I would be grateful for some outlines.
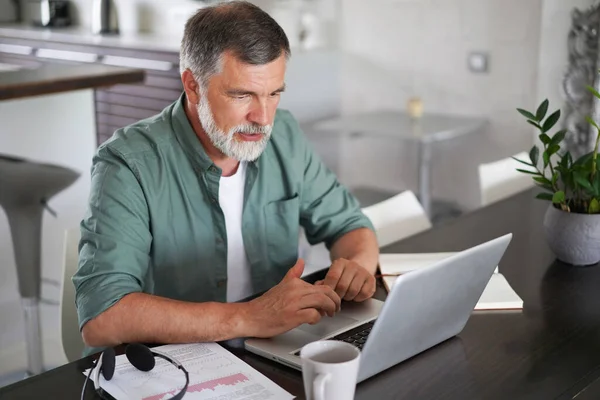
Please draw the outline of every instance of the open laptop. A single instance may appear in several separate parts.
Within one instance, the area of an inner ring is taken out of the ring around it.
[[[333,317],[325,317],[315,325],[304,324],[283,334],[267,339],[250,338],[244,342],[247,350],[294,368],[301,370],[300,349],[309,342],[326,339],[347,341],[362,349],[358,378],[359,383],[456,335],[462,331],[512,238],[512,234],[508,234],[455,254],[428,267],[399,276],[384,302],[372,298],[362,303],[343,302],[341,311]]]

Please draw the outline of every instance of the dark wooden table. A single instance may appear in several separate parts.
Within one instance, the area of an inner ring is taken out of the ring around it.
[[[109,86],[128,83],[142,83],[146,74],[143,70],[102,65],[47,65],[34,69],[28,69],[0,72],[0,100],[4,100],[65,92],[69,91]]]
[[[600,267],[575,268],[556,262],[543,240],[542,221],[548,203],[533,199],[535,192],[529,191],[466,215],[428,231],[384,248],[384,252],[458,251],[509,232],[515,235],[500,265],[500,269],[524,301],[524,311],[498,311],[474,312],[464,330],[457,336],[358,385],[356,399],[503,399],[561,399],[591,400],[600,398]],[[78,399],[84,379],[81,370],[92,366],[92,358],[85,358],[0,390],[0,400],[42,398]],[[299,398],[304,398],[301,373],[241,350],[232,350],[241,358]],[[87,398],[95,398],[88,385]],[[377,296],[383,298],[386,294],[379,290]]]

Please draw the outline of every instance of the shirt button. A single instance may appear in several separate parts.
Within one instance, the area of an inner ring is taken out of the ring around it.
[[[216,243],[219,244],[223,244],[223,239],[219,237],[216,239]]]
[[[221,287],[225,286],[225,285],[227,281],[226,279],[222,279],[217,282],[217,287],[221,288]]]
[[[216,172],[216,167],[212,166],[209,168],[209,171],[214,172]]]

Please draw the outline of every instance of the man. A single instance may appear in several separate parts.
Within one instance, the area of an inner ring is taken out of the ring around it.
[[[80,265],[73,279],[81,332],[87,346],[102,347],[131,342],[176,343],[225,340],[243,337],[271,337],[305,323],[314,324],[326,315],[332,316],[339,310],[341,300],[363,301],[374,294],[378,248],[372,227],[355,200],[318,159],[288,111],[277,110],[290,50],[285,33],[269,15],[247,2],[231,2],[202,9],[187,22],[181,49],[181,72],[184,94],[160,114],[120,130],[98,150],[93,162],[89,209],[81,224]],[[334,259],[325,279],[314,285],[300,279],[304,266],[302,260],[297,260],[299,227],[303,226],[310,243],[326,242]],[[237,301],[266,290],[265,294],[250,301]]]

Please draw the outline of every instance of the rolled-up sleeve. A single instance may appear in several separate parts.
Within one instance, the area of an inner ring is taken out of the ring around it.
[[[91,187],[88,208],[81,224],[81,237],[79,245],[79,262],[78,269],[72,280],[76,290],[76,303],[80,329],[88,322],[115,304],[124,296],[130,293],[142,291],[148,270],[150,259],[149,255],[152,239],[149,227],[149,214],[146,200],[132,162],[127,162],[120,153],[103,146],[94,158],[91,173]]]
[[[298,136],[302,138],[302,142],[299,147],[304,155],[304,178],[301,202],[300,221],[305,231],[308,242],[312,245],[323,241],[329,250],[334,242],[350,231],[361,228],[374,229],[370,220],[363,214],[358,201],[338,180],[334,173],[327,167],[305,138],[304,134],[300,132]]]

